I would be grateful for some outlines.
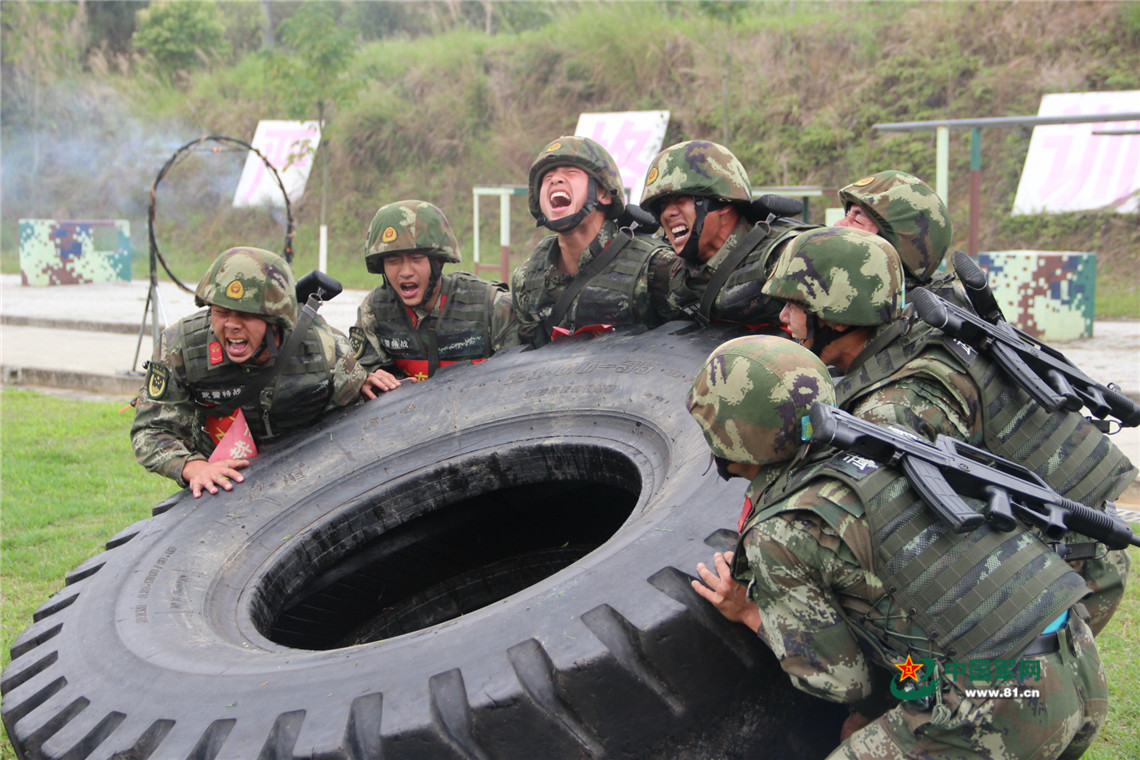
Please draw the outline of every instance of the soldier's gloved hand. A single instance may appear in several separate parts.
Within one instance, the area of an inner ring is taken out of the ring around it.
[[[698,563],[697,570],[702,581],[692,580],[691,585],[698,594],[713,604],[722,615],[730,621],[742,623],[755,633],[760,629],[761,621],[758,607],[747,598],[746,587],[735,580],[731,573],[731,564],[734,556],[733,552],[718,553],[714,555],[715,572],[702,563]]]
[[[367,377],[361,389],[361,393],[368,401],[376,398],[380,392],[386,392],[398,388],[401,384],[401,380],[390,373],[381,369],[377,369],[370,373]]]
[[[219,487],[228,491],[233,489],[233,481],[242,482],[244,477],[237,471],[250,465],[248,460],[225,459],[212,462],[201,460],[190,460],[184,465],[182,474],[193,494],[194,498],[199,498],[204,490],[216,495]]]

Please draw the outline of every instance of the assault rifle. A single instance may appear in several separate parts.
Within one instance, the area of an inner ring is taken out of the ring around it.
[[[1036,474],[1013,462],[999,458],[984,450],[940,434],[934,443],[902,429],[882,427],[817,401],[810,410],[810,441],[844,450],[902,470],[917,493],[957,534],[973,530],[988,521],[996,531],[1010,531],[1021,521],[1038,527],[1049,540],[1057,541],[1067,532],[1077,532],[1103,543],[1111,549],[1123,549],[1129,545],[1140,546],[1140,539],[1111,507],[1102,512],[1066,498],[1054,491]],[[976,511],[963,500],[963,494],[987,503],[983,512]]]
[[[958,306],[923,288],[916,289],[910,297],[917,314],[925,322],[987,354],[1014,382],[1047,411],[1052,412],[1062,408],[1072,412],[1087,407],[1093,416],[1102,420],[1112,414],[1124,427],[1140,426],[1140,407],[1113,386],[1105,386],[1091,379],[1058,351],[1029,337],[1006,322],[988,287],[985,273],[963,252],[955,252],[954,257],[955,269],[977,313]]]

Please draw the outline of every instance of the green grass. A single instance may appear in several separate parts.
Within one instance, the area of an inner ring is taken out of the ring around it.
[[[152,507],[178,489],[173,482],[149,473],[135,462],[128,435],[134,410],[118,413],[123,403],[117,400],[76,400],[24,390],[0,390],[0,582],[0,662],[5,666],[10,662],[10,648],[17,635],[32,622],[32,613],[64,585],[64,575],[84,560],[100,552],[105,542],[126,526],[149,516]],[[0,759],[16,757],[5,733],[0,739]]]
[[[101,551],[105,542],[126,526],[149,516],[151,507],[175,491],[174,483],[144,471],[134,460],[128,436],[133,411],[119,413],[120,401],[71,399],[24,390],[5,389],[0,392],[0,623],[2,628],[0,663],[7,666],[14,638],[31,623],[33,612],[64,585],[64,577],[72,568]],[[1105,760],[1140,756],[1140,695],[1133,686],[1140,678],[1140,662],[1132,659],[1140,642],[1140,590],[1135,582],[1130,583],[1120,610],[1098,640],[1108,676],[1111,698],[1108,721],[1086,758]],[[14,760],[15,754],[5,735],[0,736],[0,760]],[[1133,567],[1140,567],[1140,552],[1132,548]]]

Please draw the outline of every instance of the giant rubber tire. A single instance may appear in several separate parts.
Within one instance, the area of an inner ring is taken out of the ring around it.
[[[827,704],[794,691],[769,652],[744,627],[726,622],[687,585],[697,562],[731,546],[744,483],[719,481],[698,428],[684,410],[684,397],[704,358],[731,332],[674,322],[659,329],[553,343],[537,351],[510,349],[479,365],[456,367],[328,419],[313,431],[263,452],[234,491],[195,500],[182,491],[109,541],[106,550],[78,567],[17,639],[2,679],[4,725],[20,758],[321,759],[488,758],[649,758],[816,757],[835,744],[840,716]],[[393,584],[401,589],[392,621],[384,608],[359,611]],[[446,609],[492,581],[506,586],[472,595],[477,609]]]

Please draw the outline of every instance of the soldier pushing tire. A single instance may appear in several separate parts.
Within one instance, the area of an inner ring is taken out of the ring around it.
[[[650,332],[636,327],[591,339],[556,342],[538,351],[511,348],[480,364],[446,367],[428,382],[407,385],[263,451],[237,489],[196,501],[184,490],[108,542],[107,551],[79,566],[18,638],[2,680],[4,725],[20,758],[654,758],[814,757],[834,746],[844,714],[791,688],[771,654],[743,627],[726,622],[690,588],[690,572],[710,551],[731,548],[744,483],[720,481],[683,399],[708,353],[736,332],[671,322]]]

